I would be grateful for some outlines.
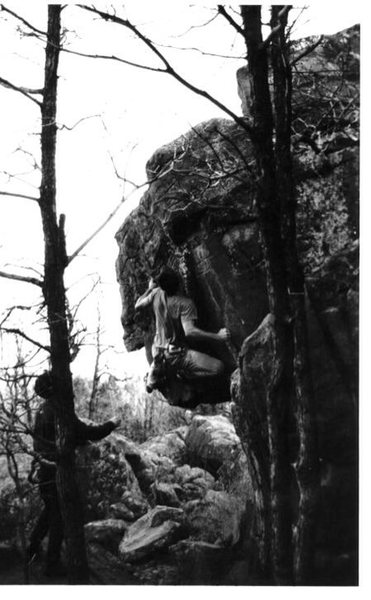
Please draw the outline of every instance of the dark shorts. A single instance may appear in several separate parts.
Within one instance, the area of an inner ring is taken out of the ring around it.
[[[178,372],[178,374],[186,379],[195,379],[207,377],[214,377],[222,374],[224,370],[223,362],[218,359],[201,352],[191,349],[186,349],[178,355],[174,355],[168,352],[165,352],[166,360],[171,367]]]

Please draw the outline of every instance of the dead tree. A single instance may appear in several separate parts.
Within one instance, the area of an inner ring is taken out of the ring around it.
[[[0,84],[14,92],[18,92],[38,106],[41,112],[41,183],[38,197],[0,190],[0,195],[26,198],[34,201],[40,208],[44,239],[44,273],[38,277],[14,274],[7,271],[0,271],[0,277],[30,283],[42,290],[47,316],[47,322],[50,339],[50,345],[41,344],[32,336],[27,335],[18,328],[5,327],[2,322],[2,332],[20,335],[39,349],[48,352],[55,386],[56,399],[55,404],[58,459],[57,482],[64,525],[67,552],[69,583],[80,584],[88,582],[88,567],[84,539],[83,512],[75,475],[75,429],[74,400],[70,365],[74,349],[71,344],[71,324],[64,283],[64,271],[70,263],[103,228],[115,215],[128,196],[123,196],[120,202],[97,229],[67,257],[64,230],[65,215],[58,216],[56,201],[56,168],[55,164],[57,133],[57,99],[58,65],[61,48],[61,5],[52,5],[48,7],[48,25],[46,33],[37,29],[30,23],[6,7],[1,4],[1,10],[9,14],[41,39],[46,39],[44,73],[44,87],[40,89],[27,89],[14,84],[0,77]]]
[[[313,384],[310,365],[305,297],[304,273],[298,257],[296,242],[296,198],[293,177],[293,170],[291,148],[292,122],[292,78],[288,46],[285,32],[287,23],[288,6],[272,6],[272,31],[278,31],[272,39],[271,50],[274,92],[275,120],[275,162],[277,186],[277,193],[281,214],[281,234],[284,247],[293,341],[293,377],[295,389],[294,400],[294,412],[299,440],[299,451],[295,466],[299,495],[298,519],[295,524],[294,553],[294,565],[295,583],[300,584],[309,583],[313,570],[316,512],[318,500],[318,456]]]
[[[55,385],[55,405],[57,440],[56,440],[59,457],[57,473],[57,482],[64,525],[67,550],[68,574],[70,583],[86,583],[88,579],[88,567],[84,540],[83,513],[75,473],[75,460],[74,403],[70,363],[69,332],[64,281],[64,272],[68,262],[66,252],[64,232],[64,215],[58,218],[56,204],[56,170],[55,166],[57,127],[56,115],[57,101],[58,64],[60,52],[60,23],[61,5],[50,5],[48,9],[48,25],[46,35],[44,74],[44,86],[42,90],[25,90],[14,85],[10,86],[12,90],[20,92],[39,106],[41,113],[41,181],[39,198],[31,198],[38,203],[41,215],[44,238],[44,279],[24,276],[14,276],[6,272],[0,274],[1,276],[28,282],[41,287],[46,307],[50,346],[42,348],[50,352],[51,369]],[[21,19],[29,28],[34,29],[30,24]],[[41,95],[42,100],[35,99],[35,95]]]
[[[45,54],[45,73],[43,97],[41,108],[42,123],[41,140],[41,163],[42,175],[39,204],[41,213],[45,244],[44,251],[44,273],[43,292],[47,309],[47,314],[50,337],[50,356],[53,379],[55,383],[56,399],[55,407],[56,415],[57,447],[59,455],[57,474],[57,484],[61,505],[67,549],[69,579],[71,583],[86,583],[88,579],[88,569],[85,546],[83,523],[83,512],[75,474],[74,401],[72,379],[70,368],[70,355],[64,280],[64,271],[68,263],[66,252],[63,214],[58,220],[56,206],[56,172],[55,165],[57,125],[56,121],[58,68],[60,39],[60,19],[61,5],[48,6],[48,19],[47,40]]]

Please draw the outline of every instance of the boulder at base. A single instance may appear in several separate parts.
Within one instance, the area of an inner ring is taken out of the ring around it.
[[[200,466],[212,473],[215,474],[225,461],[231,459],[241,448],[241,444],[233,425],[227,418],[221,415],[209,416],[197,415],[192,420],[186,439],[187,446],[190,464]]]
[[[240,540],[241,527],[241,523],[243,512],[237,499],[222,491],[209,490],[203,499],[189,501],[184,507],[184,523],[192,538],[224,547],[234,546]]]
[[[157,506],[129,527],[129,528],[119,547],[119,554],[122,559],[127,562],[135,562],[149,556],[163,548],[167,548],[178,540],[183,536],[183,529],[181,523],[183,512],[181,509],[162,506]]]
[[[86,541],[98,543],[116,553],[119,544],[124,534],[128,528],[128,524],[124,520],[116,519],[107,519],[103,520],[87,523],[84,527]]]

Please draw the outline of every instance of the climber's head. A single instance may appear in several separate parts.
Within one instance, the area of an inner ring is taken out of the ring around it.
[[[49,399],[53,394],[53,389],[52,376],[50,371],[46,371],[37,377],[34,388],[36,394],[41,397],[45,399]]]
[[[166,292],[170,296],[174,295],[177,293],[180,283],[180,279],[177,273],[172,269],[166,266],[161,272],[157,279],[157,282],[160,288]]]

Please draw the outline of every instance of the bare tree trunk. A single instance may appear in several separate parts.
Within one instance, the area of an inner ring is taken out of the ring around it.
[[[57,445],[60,456],[57,472],[57,482],[64,527],[67,551],[69,583],[86,583],[88,579],[88,570],[84,539],[83,514],[75,474],[74,406],[67,321],[66,316],[66,300],[63,276],[67,261],[62,217],[58,225],[56,209],[56,178],[55,165],[57,125],[56,120],[57,76],[60,39],[60,5],[49,5],[48,10],[48,28],[46,49],[44,94],[41,109],[42,116],[41,155],[42,178],[40,190],[40,203],[45,245],[45,271],[43,291],[47,307],[50,336],[52,373],[56,388],[56,417]]]
[[[246,5],[241,6],[251,88],[252,138],[257,164],[257,200],[262,237],[262,242],[267,272],[267,285],[270,309],[275,319],[274,355],[271,380],[268,384],[267,403],[267,414],[270,456],[270,494],[271,498],[272,546],[271,556],[273,576],[278,584],[288,584],[292,582],[292,519],[290,501],[290,469],[287,436],[292,390],[292,339],[288,317],[289,313],[284,250],[280,230],[280,207],[276,192],[276,177],[274,165],[273,138],[273,121],[268,79],[268,67],[267,52],[262,40],[261,29],[261,6]]]
[[[27,547],[26,530],[25,507],[25,499],[20,480],[18,466],[15,454],[15,450],[10,447],[10,445],[6,445],[6,456],[7,460],[8,472],[13,481],[19,503],[18,508],[17,530],[21,544],[23,560],[23,572],[24,584],[29,585],[29,570],[27,560]]]
[[[299,261],[296,244],[296,198],[293,180],[291,145],[291,99],[292,93],[291,70],[285,33],[287,21],[287,13],[284,6],[274,5],[272,9],[272,28],[279,28],[272,40],[272,62],[274,85],[275,119],[276,140],[275,145],[275,156],[277,192],[281,208],[281,229],[285,247],[285,257],[291,313],[293,318],[294,354],[295,410],[296,424],[299,440],[299,453],[296,465],[296,473],[300,496],[296,529],[294,553],[295,584],[308,584],[313,574],[313,564],[318,486],[318,458],[316,429],[314,413],[314,396],[308,345],[307,323],[305,305],[304,275]]]

